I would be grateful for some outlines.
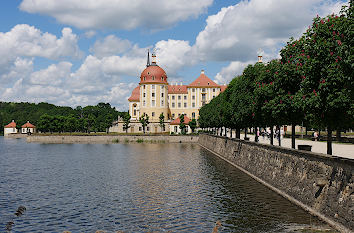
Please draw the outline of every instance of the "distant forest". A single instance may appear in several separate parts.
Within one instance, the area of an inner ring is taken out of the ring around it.
[[[18,129],[19,128],[28,121],[36,126],[41,132],[106,132],[114,120],[117,120],[118,116],[123,116],[124,112],[119,112],[108,103],[100,103],[95,106],[78,107],[74,108],[62,106],[58,106],[51,104],[42,102],[37,104],[24,102],[19,103],[7,102],[0,102],[0,134],[3,135],[4,126],[8,124],[13,120],[15,120]]]

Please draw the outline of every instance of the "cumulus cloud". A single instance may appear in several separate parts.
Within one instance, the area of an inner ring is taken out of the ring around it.
[[[29,80],[31,84],[40,85],[49,85],[51,86],[56,85],[54,86],[62,84],[69,76],[70,76],[72,64],[69,62],[61,62],[58,64],[53,64],[48,67],[48,68],[38,71],[34,72],[30,75]]]
[[[79,58],[82,54],[77,44],[78,39],[76,35],[72,33],[71,28],[63,28],[62,35],[59,39],[54,35],[46,32],[44,33],[35,27],[24,24],[15,25],[9,32],[4,33],[0,31],[0,68],[7,69],[19,57],[41,57],[51,59],[57,59],[65,57]]]
[[[235,77],[242,74],[243,70],[245,69],[248,64],[253,64],[257,61],[239,62],[241,61],[232,61],[227,67],[223,67],[220,72],[217,73],[215,77],[215,81],[219,84],[226,84],[228,83]]]
[[[277,52],[286,41],[291,37],[298,37],[311,22],[312,19],[316,14],[325,15],[332,13],[333,11],[338,12],[342,3],[332,0],[325,1],[321,0],[251,0],[249,1],[242,1],[237,4],[222,9],[216,14],[208,17],[206,27],[199,34],[196,39],[195,49],[200,56],[205,60],[232,61],[239,61],[243,62],[254,59],[260,47],[267,53],[276,56]]]
[[[121,39],[113,35],[109,35],[102,40],[97,40],[94,45],[90,48],[90,52],[94,53],[94,55],[98,57],[102,57],[119,54],[125,52],[132,47],[132,45],[130,41]]]
[[[174,40],[168,39],[170,40],[163,40],[156,43],[155,48],[157,55],[157,63],[162,66],[169,75],[176,75],[177,71],[183,67],[187,65],[194,65],[198,61],[193,53],[192,47],[190,46],[188,41],[180,40]]]
[[[20,5],[21,10],[31,13],[37,13],[51,16],[61,23],[71,25],[83,29],[101,29],[105,28],[118,29],[134,29],[138,27],[153,29],[160,29],[168,27],[177,23],[177,22],[186,20],[192,17],[196,17],[206,11],[207,7],[211,5],[214,0],[196,0],[192,1],[186,0],[152,0],[148,1],[144,0],[137,0],[133,1],[127,0],[114,1],[110,0],[88,0],[84,1],[80,0],[63,0],[59,1],[53,0],[23,0]]]

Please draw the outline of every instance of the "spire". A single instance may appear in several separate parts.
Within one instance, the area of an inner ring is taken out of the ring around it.
[[[148,50],[147,61],[147,65],[145,66],[149,67],[150,65],[150,61],[149,48]]]
[[[154,53],[152,53],[152,64],[150,65],[156,66],[157,65],[156,62],[156,54]]]

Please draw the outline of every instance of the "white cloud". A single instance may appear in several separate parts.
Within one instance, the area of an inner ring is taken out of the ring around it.
[[[213,0],[196,0],[192,1],[186,0],[152,0],[148,1],[144,0],[122,0],[118,1],[110,0],[84,0],[63,0],[59,1],[53,0],[23,0],[20,6],[21,10],[31,13],[37,13],[51,16],[61,23],[71,25],[83,29],[101,29],[105,28],[120,29],[133,29],[139,27],[151,29],[160,29],[168,27],[177,23],[177,22],[186,20],[192,17],[196,17],[202,13],[212,4]]]
[[[239,75],[241,75],[244,69],[249,64],[253,64],[256,62],[254,61],[243,62],[237,61],[232,61],[227,67],[223,67],[220,72],[217,73],[215,77],[215,81],[219,84],[226,84],[230,82],[233,78]]]
[[[94,53],[95,56],[99,57],[103,57],[107,56],[120,54],[125,52],[132,47],[132,45],[130,41],[121,39],[113,35],[109,35],[102,40],[97,40],[94,45],[90,48],[90,52]]]
[[[76,35],[72,33],[71,28],[63,28],[62,35],[59,39],[54,35],[46,32],[44,33],[35,27],[24,24],[15,25],[9,32],[4,33],[0,32],[0,68],[2,68],[1,72],[8,71],[8,67],[19,57],[42,57],[50,59],[58,59],[64,57],[68,57],[79,58],[82,54],[77,44],[78,39]]]
[[[84,34],[86,38],[91,38],[96,35],[96,31],[92,30],[88,30],[90,31],[86,31]]]
[[[258,49],[261,48],[268,54],[272,54],[276,58],[277,52],[290,37],[299,37],[306,27],[311,24],[312,19],[317,13],[321,15],[326,15],[338,10],[342,4],[337,1],[331,0],[251,0],[249,1],[242,1],[235,5],[223,8],[216,14],[208,17],[206,27],[199,34],[196,39],[195,49],[203,60],[236,61],[244,62],[256,58]]]
[[[58,64],[53,64],[48,67],[48,68],[38,71],[32,73],[29,78],[31,84],[41,85],[45,85],[56,86],[64,82],[70,75],[72,64],[69,62],[61,62]]]
[[[173,40],[169,39],[168,41],[163,40],[156,43],[155,47],[157,55],[157,63],[165,70],[168,75],[175,75],[182,67],[194,65],[197,62],[196,57],[193,53],[192,49],[188,41],[178,40]]]

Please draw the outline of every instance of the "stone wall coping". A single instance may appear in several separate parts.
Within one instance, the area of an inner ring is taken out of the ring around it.
[[[215,135],[204,133],[199,133],[201,134],[205,134],[211,136],[213,136],[219,138],[242,142],[242,143],[256,146],[265,148],[274,151],[289,153],[294,154],[292,155],[303,157],[309,159],[313,158],[315,159],[319,159],[323,162],[337,162],[342,163],[348,165],[354,166],[354,159],[347,158],[319,153],[307,151],[299,150],[291,148],[287,148],[279,146],[274,145],[266,144],[250,141],[235,138],[231,138],[223,136]]]

